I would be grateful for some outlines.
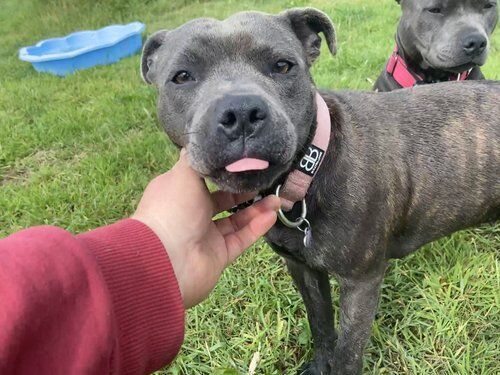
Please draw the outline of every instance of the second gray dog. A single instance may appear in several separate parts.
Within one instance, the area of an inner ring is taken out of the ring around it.
[[[395,0],[401,4],[402,12],[396,35],[397,50],[393,53],[386,67],[379,77],[374,87],[378,91],[390,91],[404,87],[410,87],[416,84],[422,84],[448,81],[485,79],[480,68],[486,61],[490,45],[489,38],[493,32],[498,20],[497,0]]]
[[[286,261],[305,303],[314,340],[315,355],[302,374],[361,374],[363,353],[376,311],[380,288],[389,259],[403,257],[429,242],[458,230],[498,218],[500,214],[500,84],[491,82],[442,83],[441,84],[385,93],[320,91],[329,108],[332,136],[325,158],[305,197],[314,240],[305,247],[301,232],[278,223],[267,235],[268,242]],[[334,28],[329,18],[317,9],[291,9],[278,15],[249,12],[237,14],[224,21],[197,19],[171,31],[160,31],[149,38],[143,50],[142,76],[157,87],[159,118],[173,142],[187,148],[190,164],[200,175],[211,179],[222,189],[233,192],[273,191],[303,157],[316,130],[316,91],[309,69],[319,54],[321,40],[318,34],[323,33],[331,53],[335,52]],[[340,284],[340,331],[335,331],[329,280],[329,275],[335,276]],[[244,158],[262,161],[258,168],[235,171],[227,167]],[[301,211],[300,204],[296,204],[290,217]]]

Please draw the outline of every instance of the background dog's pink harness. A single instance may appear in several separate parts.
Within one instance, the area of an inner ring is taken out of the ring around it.
[[[398,50],[398,46],[396,45],[392,54],[387,63],[386,68],[387,73],[393,77],[398,84],[404,88],[412,87],[420,83],[424,82],[424,77],[410,70],[406,62],[403,57],[399,55]],[[453,74],[449,76],[449,81],[462,81],[467,79],[472,69],[462,72],[457,75]]]

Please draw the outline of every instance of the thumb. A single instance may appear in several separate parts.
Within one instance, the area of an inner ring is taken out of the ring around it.
[[[249,247],[270,230],[277,220],[277,213],[271,209],[260,213],[253,218],[243,227],[237,231],[226,235],[224,239],[225,239],[228,255],[228,264],[230,264],[246,250]]]

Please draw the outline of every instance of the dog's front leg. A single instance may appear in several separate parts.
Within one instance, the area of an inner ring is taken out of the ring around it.
[[[335,349],[332,365],[333,369],[332,373],[336,375],[358,375],[362,373],[363,361],[363,351],[371,332],[372,325],[377,308],[380,288],[384,272],[379,272],[371,276],[361,279],[340,279],[340,330],[339,335]]]
[[[326,375],[330,373],[331,369],[329,363],[333,356],[337,335],[334,328],[332,300],[328,274],[320,271],[314,270],[303,264],[287,259],[287,266],[299,290],[304,301],[313,338],[315,352],[314,361],[306,365],[299,373],[306,375],[318,374]]]

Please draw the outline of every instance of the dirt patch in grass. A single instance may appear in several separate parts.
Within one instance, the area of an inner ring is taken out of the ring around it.
[[[64,164],[78,164],[87,154],[87,152],[72,153],[68,150],[57,150],[52,149],[48,150],[40,150],[34,153],[16,161],[14,165],[2,167],[0,178],[0,186],[4,186],[8,184],[19,185],[24,185],[34,176],[50,169],[59,168]]]

